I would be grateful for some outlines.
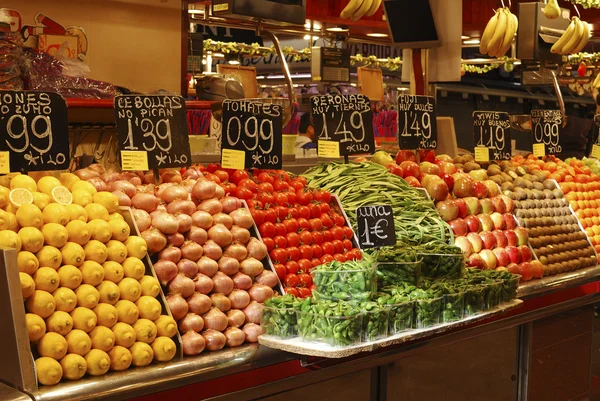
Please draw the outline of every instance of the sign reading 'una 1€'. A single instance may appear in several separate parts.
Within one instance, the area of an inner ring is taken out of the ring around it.
[[[360,207],[356,209],[356,213],[358,230],[358,238],[359,244],[362,249],[369,248],[379,248],[383,246],[391,246],[396,244],[395,229],[393,211],[391,205],[370,205]]]
[[[118,147],[120,151],[122,169],[150,169],[180,167],[191,165],[191,158],[185,101],[181,96],[149,95],[122,95],[115,98],[114,103],[118,142]],[[147,166],[142,163],[132,163],[136,161],[147,160]]]

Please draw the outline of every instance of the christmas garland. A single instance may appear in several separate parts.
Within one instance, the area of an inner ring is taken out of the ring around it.
[[[586,9],[593,8],[600,8],[600,0],[570,0],[572,4],[579,5]]]
[[[583,61],[585,61],[589,62],[593,64],[600,62],[600,53],[576,53],[578,54],[569,55],[567,58],[567,62],[572,65],[577,65]]]
[[[514,70],[514,65],[513,61],[509,61],[508,57],[504,56],[499,60],[503,60],[503,62],[494,63],[481,65],[463,64],[462,66],[462,70],[467,73],[471,73],[484,74],[494,70],[500,67],[500,66],[504,66],[505,71],[510,72]]]

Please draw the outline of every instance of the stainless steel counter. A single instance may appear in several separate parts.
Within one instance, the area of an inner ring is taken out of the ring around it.
[[[32,399],[26,394],[12,388],[0,382],[0,401],[32,401]]]
[[[518,298],[530,298],[535,295],[542,295],[561,290],[574,287],[592,282],[598,280],[600,277],[600,266],[595,266],[574,271],[546,277],[530,281],[519,286],[517,294]]]

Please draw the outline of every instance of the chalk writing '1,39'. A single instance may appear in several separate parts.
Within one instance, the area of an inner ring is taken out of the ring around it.
[[[143,137],[150,139],[150,146],[146,146],[148,141],[144,140],[143,145],[144,149],[149,152],[154,151],[157,147],[164,152],[169,152],[172,147],[172,138],[170,120],[166,119],[158,120],[155,124],[150,118],[145,118],[140,121],[136,116],[135,121],[135,125],[140,127],[143,133]],[[123,149],[132,150],[137,150],[140,148],[134,145],[133,127],[132,126],[133,122],[131,118],[127,120],[128,128],[127,138],[123,144],[126,145]],[[166,145],[164,142],[166,139]]]

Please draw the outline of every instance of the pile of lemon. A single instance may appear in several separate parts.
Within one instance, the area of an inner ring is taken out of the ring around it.
[[[60,177],[44,176],[37,182],[29,175],[13,174],[0,177],[0,245],[15,248],[18,253],[18,264],[23,296],[27,312],[26,317],[29,338],[37,355],[35,362],[38,382],[45,385],[57,384],[62,378],[77,380],[87,374],[94,376],[106,374],[108,370],[121,371],[133,366],[146,366],[154,360],[170,361],[176,353],[176,346],[172,339],[178,328],[173,318],[162,314],[162,304],[156,299],[160,291],[160,284],[153,276],[145,275],[146,242],[140,237],[130,234],[130,228],[118,211],[118,200],[111,192],[98,192],[93,185],[69,173],[62,173]]]

